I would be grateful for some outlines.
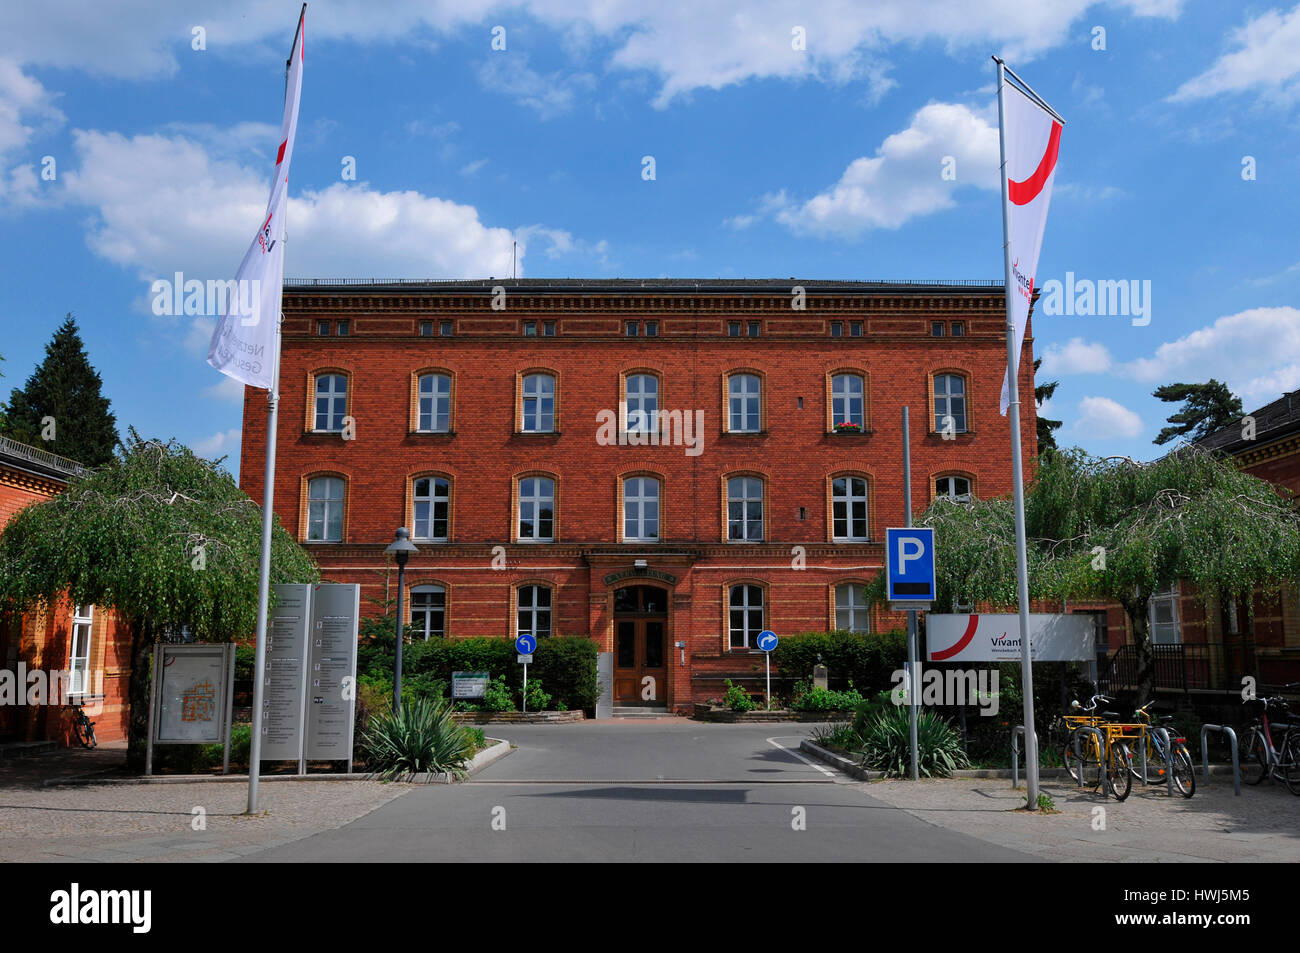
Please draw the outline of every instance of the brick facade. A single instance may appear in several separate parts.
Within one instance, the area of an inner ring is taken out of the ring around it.
[[[762,592],[762,625],[784,634],[835,627],[835,586],[870,580],[883,566],[883,529],[903,522],[901,410],[910,406],[913,503],[918,512],[931,501],[939,475],[963,475],[979,496],[1010,493],[1010,438],[997,404],[1006,362],[1002,287],[806,282],[807,310],[792,310],[791,282],[585,281],[505,281],[505,309],[491,308],[493,282],[450,282],[419,285],[290,285],[285,291],[275,508],[278,518],[312,551],[328,581],[361,583],[363,611],[380,612],[377,600],[395,597],[396,571],[382,552],[398,526],[413,528],[413,481],[426,475],[446,480],[450,504],[446,542],[423,542],[407,568],[407,586],[443,586],[448,635],[514,637],[520,585],[536,584],[551,590],[554,634],[595,638],[602,651],[615,651],[615,589],[651,583],[667,591],[665,683],[654,695],[680,711],[719,692],[723,677],[752,677],[763,668],[760,651],[730,647],[728,590],[749,583]],[[657,380],[659,412],[703,413],[700,453],[679,445],[601,445],[600,412],[616,413],[633,372]],[[660,480],[658,540],[623,542],[623,480],[635,474]],[[245,397],[240,484],[260,503],[266,435],[265,391],[248,389]],[[867,486],[867,538],[851,542],[834,541],[830,482],[839,476],[861,477]],[[752,477],[762,486],[762,542],[728,542],[727,480]],[[553,542],[519,540],[520,480],[539,475],[554,481]],[[343,480],[343,512],[338,542],[308,541],[308,487],[317,475]],[[323,371],[344,377],[353,439],[315,431],[314,381]],[[449,433],[418,433],[418,376],[431,369],[451,377]],[[864,433],[835,434],[829,406],[837,372],[862,380]],[[966,431],[945,440],[934,413],[934,378],[960,374],[965,386]],[[524,378],[542,372],[554,379],[553,433],[522,432]],[[759,379],[758,433],[730,433],[727,380],[739,372]],[[1033,397],[1021,401],[1024,460],[1036,459]],[[1027,336],[1020,364],[1019,392],[1032,396],[1032,338]],[[873,609],[872,631],[902,626],[904,617]]]

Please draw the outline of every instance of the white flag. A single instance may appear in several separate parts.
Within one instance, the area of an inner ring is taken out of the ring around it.
[[[1052,192],[1062,126],[1060,122],[1008,81],[1004,93],[1005,113],[1000,116],[1005,136],[1007,185],[1010,208],[1007,239],[1010,246],[1012,288],[1008,289],[1013,298],[1011,314],[1015,330],[1015,367],[1010,367],[1003,383],[999,410],[1005,417],[1009,407],[1010,375],[1016,373],[1026,330],[1041,245]]]
[[[295,139],[302,76],[305,4],[289,62],[281,138],[276,159],[275,176],[263,221],[236,274],[236,291],[228,292],[224,301],[218,300],[221,311],[209,348],[208,363],[225,374],[253,387],[273,388],[277,345],[277,327],[282,295],[284,222],[289,168]]]

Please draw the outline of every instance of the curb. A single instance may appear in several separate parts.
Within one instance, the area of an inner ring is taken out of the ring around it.
[[[170,775],[128,778],[105,778],[89,776],[49,779],[42,781],[42,787],[67,786],[112,786],[197,783],[248,783],[248,774],[230,774],[226,775]],[[278,775],[259,775],[259,782],[324,781],[341,782],[348,781],[379,780],[378,774],[366,772]],[[478,753],[468,764],[466,777],[469,777],[515,750],[507,740],[488,739],[497,742]],[[403,780],[403,783],[452,783],[455,779],[448,773],[422,773]]]
[[[873,781],[885,778],[885,772],[865,769],[851,760],[819,746],[806,738],[800,745],[800,750],[849,776],[861,781]],[[952,774],[952,779],[1011,779],[1013,772],[1009,769],[955,769]],[[1039,768],[1039,778],[1056,778],[1069,777],[1064,768]]]

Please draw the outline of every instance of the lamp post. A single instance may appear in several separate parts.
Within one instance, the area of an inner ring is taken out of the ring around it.
[[[395,671],[393,712],[398,715],[401,705],[401,686],[403,650],[404,586],[405,567],[410,555],[417,553],[419,549],[409,540],[409,534],[406,528],[400,526],[395,532],[395,540],[386,548],[385,553],[393,554],[399,570],[397,608]]]

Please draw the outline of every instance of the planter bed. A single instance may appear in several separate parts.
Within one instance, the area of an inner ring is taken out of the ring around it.
[[[493,724],[497,723],[514,724],[552,723],[563,724],[583,721],[585,717],[582,710],[571,711],[511,712],[468,711],[453,713],[453,717],[459,724]]]
[[[830,722],[851,720],[855,714],[851,711],[796,711],[785,709],[777,709],[769,711],[758,709],[746,712],[737,712],[725,707],[696,703],[692,716],[696,720],[708,722],[741,723],[786,722]]]

